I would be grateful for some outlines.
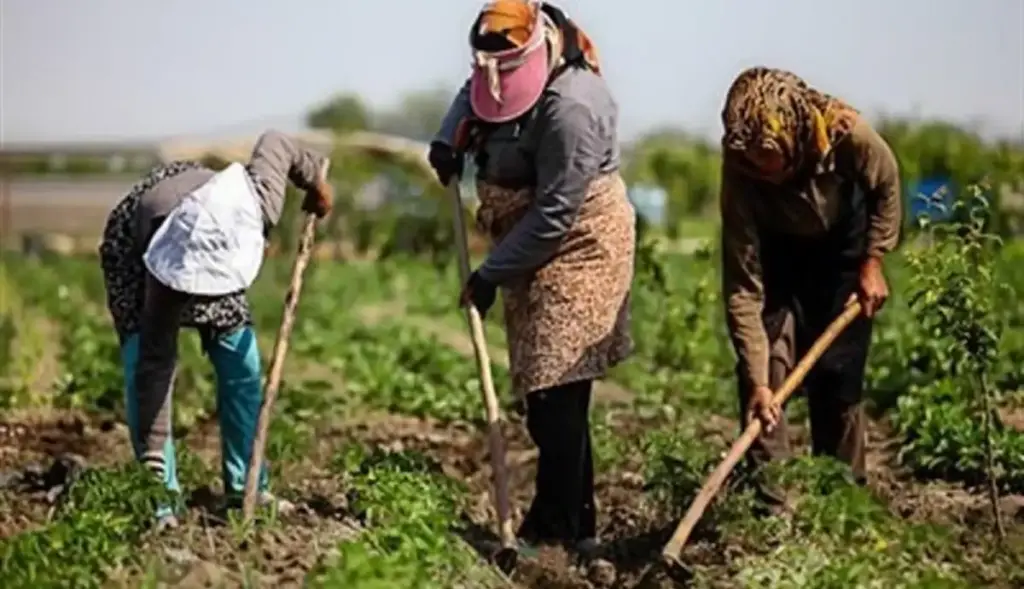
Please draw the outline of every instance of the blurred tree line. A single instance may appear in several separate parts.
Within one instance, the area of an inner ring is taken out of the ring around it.
[[[967,185],[980,184],[989,187],[988,196],[1000,212],[995,221],[1002,234],[1024,232],[1024,144],[1005,140],[989,142],[973,131],[940,121],[916,121],[890,117],[875,122],[876,128],[892,147],[900,164],[906,199],[916,198],[912,188],[922,181],[940,179],[948,181],[952,191],[963,190]],[[629,183],[641,182],[662,187],[667,193],[667,233],[674,235],[680,221],[689,217],[715,214],[721,166],[717,144],[679,130],[661,130],[641,137],[627,152],[626,177]]]
[[[333,132],[337,138],[330,175],[335,191],[335,207],[331,217],[319,227],[327,241],[337,248],[336,255],[362,255],[372,251],[380,257],[413,253],[432,256],[440,267],[450,262],[453,239],[453,209],[444,189],[426,167],[424,146],[433,135],[451,100],[452,89],[438,87],[404,95],[391,109],[375,110],[357,96],[349,94],[336,95],[313,107],[306,116],[307,127]],[[282,248],[294,247],[296,219],[301,216],[297,199],[287,199],[292,204],[284,211],[280,236]],[[405,143],[388,141],[389,137],[405,138]]]
[[[1024,144],[1007,140],[987,141],[974,130],[944,122],[884,117],[876,122],[877,129],[888,140],[900,163],[906,200],[911,201],[918,182],[935,179],[948,182],[951,191],[963,190],[966,185],[980,183],[990,188],[988,195],[1000,213],[995,219],[999,233],[1007,234],[1024,232]],[[631,186],[640,184],[662,188],[666,195],[664,232],[673,239],[679,235],[681,222],[698,217],[714,218],[717,208],[721,163],[717,142],[675,128],[662,128],[647,133],[624,148],[625,162],[624,173]],[[313,108],[306,119],[310,127],[328,129],[341,134],[363,130],[391,133],[428,142],[451,100],[455,88],[435,88],[402,97],[395,108],[377,114],[356,96],[347,93],[335,96]],[[440,194],[433,178],[414,175],[405,179],[425,194]],[[440,224],[429,230],[424,223],[405,218],[402,226],[415,227],[423,236],[445,232]],[[372,164],[356,157],[355,161],[342,163],[346,170]],[[443,216],[437,220],[447,223],[451,219]],[[911,214],[906,214],[907,223],[912,223]]]
[[[430,254],[440,261],[447,260],[452,241],[451,199],[425,166],[425,143],[430,141],[456,89],[439,86],[407,94],[387,108],[376,108],[353,94],[337,94],[312,107],[305,118],[309,128],[329,131],[337,138],[331,177],[337,193],[335,212],[319,229],[340,255],[373,251],[383,255],[411,252]],[[979,182],[991,188],[987,194],[999,211],[994,220],[1001,234],[1024,233],[1024,146],[1019,142],[984,140],[976,131],[945,122],[883,117],[875,126],[893,148],[900,162],[906,191],[910,193],[919,181],[939,178],[951,181],[954,190]],[[715,221],[721,163],[717,143],[679,129],[665,128],[649,132],[624,147],[624,174],[631,187],[641,185],[663,189],[666,200],[663,226],[653,228],[675,238],[684,222],[702,218]],[[291,198],[274,247],[294,248],[299,222],[298,198]],[[108,160],[61,160],[61,173],[97,174]],[[13,170],[14,174],[51,174],[43,157]],[[391,136],[408,139],[404,144],[372,139]],[[463,186],[468,195],[474,191],[468,179]],[[209,161],[218,168],[226,162]]]
[[[333,177],[338,193],[338,210],[324,229],[331,237],[343,235],[360,251],[375,248],[385,256],[408,250],[430,255],[443,262],[451,245],[451,207],[445,193],[428,171],[384,150],[338,150]],[[885,117],[874,124],[890,144],[900,161],[907,202],[917,195],[910,194],[919,181],[939,178],[950,182],[952,191],[978,183],[990,187],[989,196],[1001,213],[994,219],[1003,234],[1024,232],[1024,144],[1007,141],[986,141],[976,131],[944,122]],[[679,129],[665,128],[651,131],[624,148],[624,174],[630,186],[645,185],[662,188],[666,196],[664,224],[659,230],[677,238],[683,220],[702,218],[715,219],[721,166],[717,143]],[[310,109],[306,122],[311,128],[329,130],[341,137],[366,131],[400,136],[425,143],[431,139],[450,102],[455,88],[435,88],[406,95],[394,107],[378,112],[353,94],[339,94]],[[379,206],[370,205],[375,190]],[[908,224],[914,221],[906,214]]]

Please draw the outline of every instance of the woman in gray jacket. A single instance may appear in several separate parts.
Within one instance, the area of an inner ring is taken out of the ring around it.
[[[619,172],[618,110],[600,70],[593,44],[558,7],[522,0],[499,0],[486,5],[472,27],[470,39],[475,65],[470,79],[457,96],[430,150],[430,160],[444,184],[462,172],[462,153],[471,151],[478,165],[478,228],[490,236],[495,247],[463,288],[462,301],[486,312],[502,289],[514,393],[525,398],[528,431],[540,450],[535,497],[518,534],[523,545],[556,544],[586,552],[597,546],[589,417],[592,383],[631,353],[628,304],[634,263],[635,215]]]

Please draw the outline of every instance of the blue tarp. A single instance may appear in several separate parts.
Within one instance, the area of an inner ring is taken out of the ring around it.
[[[906,194],[908,216],[912,219],[916,219],[924,215],[935,221],[943,220],[949,217],[951,207],[955,199],[956,193],[955,186],[949,178],[927,178],[910,185]],[[935,206],[936,202],[942,204],[946,209],[945,211]]]

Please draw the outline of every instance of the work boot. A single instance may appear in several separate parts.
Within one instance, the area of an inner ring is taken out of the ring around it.
[[[536,559],[539,555],[542,548],[553,544],[517,537],[515,540],[515,548],[518,556],[531,559]],[[501,541],[488,539],[480,542],[478,546],[481,552],[488,558],[497,553],[502,549]]]

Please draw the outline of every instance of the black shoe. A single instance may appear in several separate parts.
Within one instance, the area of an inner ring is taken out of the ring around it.
[[[587,537],[576,542],[569,548],[570,552],[574,553],[582,560],[589,561],[599,557],[603,550],[604,546],[597,537]]]

